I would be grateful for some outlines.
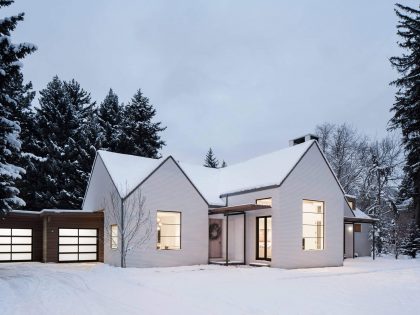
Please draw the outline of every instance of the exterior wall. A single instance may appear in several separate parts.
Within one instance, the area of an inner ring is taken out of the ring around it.
[[[42,261],[43,245],[43,227],[42,220],[38,214],[21,214],[9,213],[5,218],[0,220],[0,228],[20,228],[25,229],[32,228],[32,261]]]
[[[228,197],[228,205],[252,204],[256,202],[257,199],[272,198],[272,209],[252,211],[246,212],[246,263],[256,262],[256,217],[274,215],[272,214],[278,212],[279,200],[279,188],[249,192],[243,194],[233,195]],[[243,261],[243,216],[241,215],[229,216],[229,259]],[[226,220],[225,218],[223,229],[223,238],[222,242],[223,246],[223,256],[226,257]],[[273,244],[277,241],[275,237],[275,230],[272,231]]]
[[[150,238],[140,247],[134,248],[127,256],[127,267],[159,267],[204,264],[208,264],[208,205],[202,198],[175,163],[172,159],[168,159],[166,163],[162,164],[142,185],[139,189],[142,195],[145,199],[144,204],[144,209],[150,212],[150,217],[152,226]],[[181,250],[159,250],[156,248],[157,242],[157,231],[156,226],[158,210],[165,211],[177,211],[181,212]],[[110,251],[110,243],[105,241],[105,263],[120,265],[119,263],[109,256]],[[137,192],[134,192],[129,198],[135,198]],[[110,209],[105,209],[105,217]],[[142,237],[141,233],[138,237]]]
[[[371,250],[372,242],[370,239],[370,237],[372,229],[371,224],[367,223],[362,223],[362,231],[360,232],[355,232],[355,253],[357,257],[371,256]]]
[[[103,218],[103,212],[92,214],[88,214],[84,213],[83,215],[73,214],[61,214],[47,215],[43,216],[46,237],[44,239],[46,250],[44,253],[44,262],[58,262],[58,232],[59,228],[83,228],[98,229],[98,261],[104,262],[103,239],[104,239]]]
[[[279,189],[279,203],[273,211],[273,217],[272,221],[273,227],[273,255],[271,265],[275,267],[288,268],[339,266],[343,265],[343,223],[344,219],[343,194],[333,175],[324,160],[317,146],[313,145],[291,173]],[[305,251],[302,248],[302,203],[304,199],[324,201],[324,250]]]
[[[106,200],[105,202],[104,198],[114,193],[118,194],[113,182],[99,154],[98,154],[95,161],[95,165],[90,180],[84,200],[82,207],[82,210],[96,210],[103,209],[105,205]]]

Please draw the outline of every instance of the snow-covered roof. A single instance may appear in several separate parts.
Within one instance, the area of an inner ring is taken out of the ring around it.
[[[311,140],[295,146],[289,147],[236,164],[231,165],[224,168],[216,169],[206,167],[182,162],[176,162],[185,173],[206,200],[208,204],[215,205],[225,205],[220,197],[221,195],[277,185],[280,185],[296,164],[315,141]],[[134,189],[152,172],[162,163],[162,159],[153,159],[104,151],[98,151],[101,158],[105,165],[121,196],[125,197]]]
[[[356,218],[368,219],[372,219],[371,217],[361,210],[357,208],[353,211],[353,212]]]
[[[118,192],[123,199],[126,196],[152,172],[159,166],[162,161],[161,159],[155,159],[125,154],[121,154],[102,150],[98,150],[98,153],[104,163],[107,170],[115,185]]]
[[[224,168],[216,169],[208,168],[201,166],[184,163],[179,163],[181,167],[197,188],[204,196],[210,205],[222,205],[224,204],[220,198],[221,195],[277,185],[281,183],[314,141],[308,141],[301,144],[289,147],[236,164],[231,165]]]

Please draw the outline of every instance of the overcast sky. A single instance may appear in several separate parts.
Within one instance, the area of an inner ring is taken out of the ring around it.
[[[40,90],[56,75],[65,80],[75,78],[98,102],[102,101],[111,86],[123,102],[127,102],[139,87],[156,107],[157,117],[168,129],[161,135],[168,144],[162,153],[188,162],[201,163],[207,150],[211,145],[219,159],[225,159],[229,164],[285,147],[289,139],[313,131],[316,125],[325,121],[338,123],[347,122],[373,137],[380,137],[385,134],[395,90],[388,85],[396,76],[387,59],[401,52],[396,45],[396,17],[393,11],[394,0],[354,1],[168,1],[42,0],[18,0],[15,4],[3,11],[2,15],[24,11],[27,15],[14,34],[13,40],[32,42],[38,46],[38,51],[24,60],[24,73],[26,80],[32,81],[36,91]],[[416,5],[417,1],[405,1],[406,4]]]

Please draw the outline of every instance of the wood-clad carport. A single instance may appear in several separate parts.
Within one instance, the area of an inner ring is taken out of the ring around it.
[[[209,209],[209,216],[222,214],[225,218],[226,222],[225,241],[225,259],[221,261],[209,261],[209,263],[223,264],[227,266],[228,265],[242,265],[246,264],[246,241],[247,237],[246,228],[246,213],[250,211],[255,211],[260,210],[271,209],[271,206],[266,205],[250,204],[244,204],[242,205],[238,205],[221,207]],[[229,261],[229,217],[237,215],[243,215],[243,261]]]

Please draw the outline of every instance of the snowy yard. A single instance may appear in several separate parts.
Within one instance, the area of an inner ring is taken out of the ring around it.
[[[200,266],[169,268],[135,269],[120,269],[101,264],[52,264],[30,263],[0,264],[0,314],[79,314],[282,314],[417,314],[420,289],[420,260],[405,259],[396,261],[389,258],[381,258],[375,261],[364,258],[345,261],[345,267],[296,270],[284,270],[272,268],[231,267],[217,266]]]

